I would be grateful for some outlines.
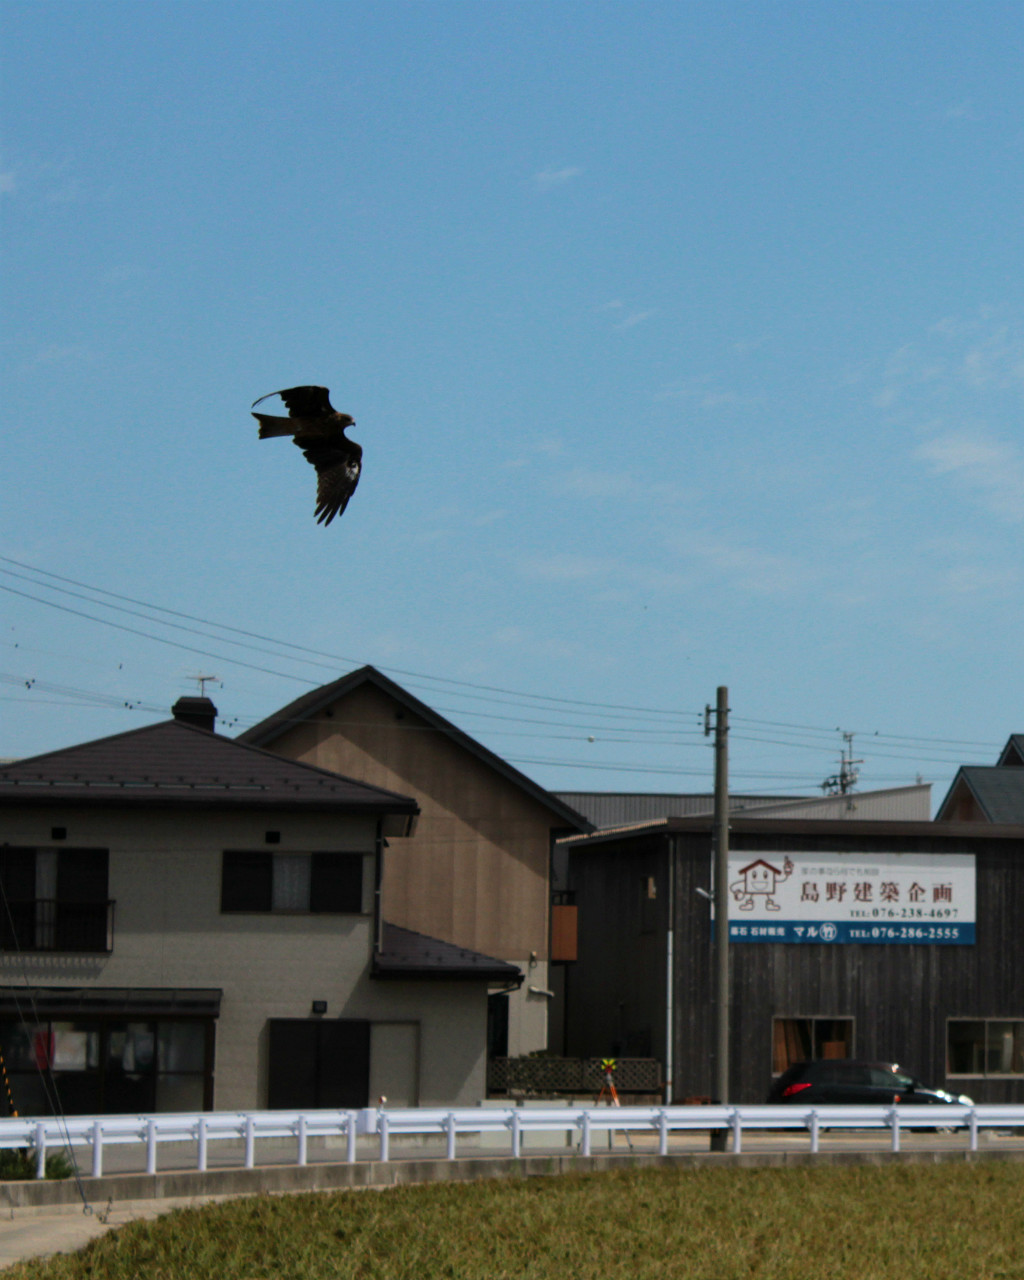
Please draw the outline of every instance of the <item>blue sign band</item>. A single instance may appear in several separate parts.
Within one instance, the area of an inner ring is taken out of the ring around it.
[[[759,922],[729,922],[730,942],[842,944],[847,943],[885,944],[890,943],[944,945],[975,945],[975,924],[971,923],[873,923],[842,921]]]

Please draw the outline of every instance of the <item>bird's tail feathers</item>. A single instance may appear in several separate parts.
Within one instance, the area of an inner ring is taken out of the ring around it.
[[[259,438],[264,438],[294,435],[295,425],[294,420],[278,416],[256,413],[251,414],[259,422]]]

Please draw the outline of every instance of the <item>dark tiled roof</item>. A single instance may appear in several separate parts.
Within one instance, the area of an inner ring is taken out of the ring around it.
[[[333,682],[305,694],[238,736],[237,741],[265,747],[287,729],[312,718],[354,689],[364,684],[372,684],[394,699],[549,809],[558,820],[574,830],[586,831],[592,828],[586,818],[468,735],[372,666],[367,665]]]
[[[516,965],[384,922],[382,926],[382,948],[374,957],[373,972],[375,977],[408,979],[417,978],[479,979],[495,982],[522,984],[523,973]]]
[[[415,815],[419,810],[415,800],[305,764],[295,762],[180,721],[172,720],[0,766],[0,803],[140,805],[297,808],[358,813]]]
[[[977,802],[989,822],[1005,824],[1024,824],[1024,768],[1001,766],[968,766],[961,767],[938,811],[940,819],[957,786],[966,786]]]
[[[997,762],[1001,766],[1019,767],[1024,764],[1024,734],[1011,734]]]

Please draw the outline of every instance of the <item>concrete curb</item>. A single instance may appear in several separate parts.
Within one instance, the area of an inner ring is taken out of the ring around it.
[[[412,1159],[298,1166],[273,1166],[143,1174],[119,1174],[81,1179],[81,1188],[92,1207],[158,1200],[190,1201],[250,1195],[379,1188],[428,1183],[566,1175],[643,1168],[739,1167],[743,1168],[961,1163],[1024,1162],[1024,1152],[918,1151],[909,1152],[851,1151],[847,1152],[721,1153],[665,1155],[648,1154],[579,1156],[570,1154],[525,1156],[517,1160],[509,1157],[471,1157],[454,1159]],[[0,1183],[0,1214],[12,1218],[18,1211],[82,1209],[82,1197],[75,1179]]]

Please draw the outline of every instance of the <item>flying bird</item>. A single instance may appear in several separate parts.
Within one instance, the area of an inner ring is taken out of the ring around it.
[[[316,470],[318,479],[316,512],[317,522],[326,525],[343,512],[357,485],[361,470],[362,449],[359,444],[346,437],[345,430],[355,422],[350,415],[334,410],[330,403],[328,388],[319,386],[300,386],[267,394],[253,402],[252,408],[272,396],[278,395],[289,410],[289,417],[252,413],[260,424],[259,438],[290,436]]]

